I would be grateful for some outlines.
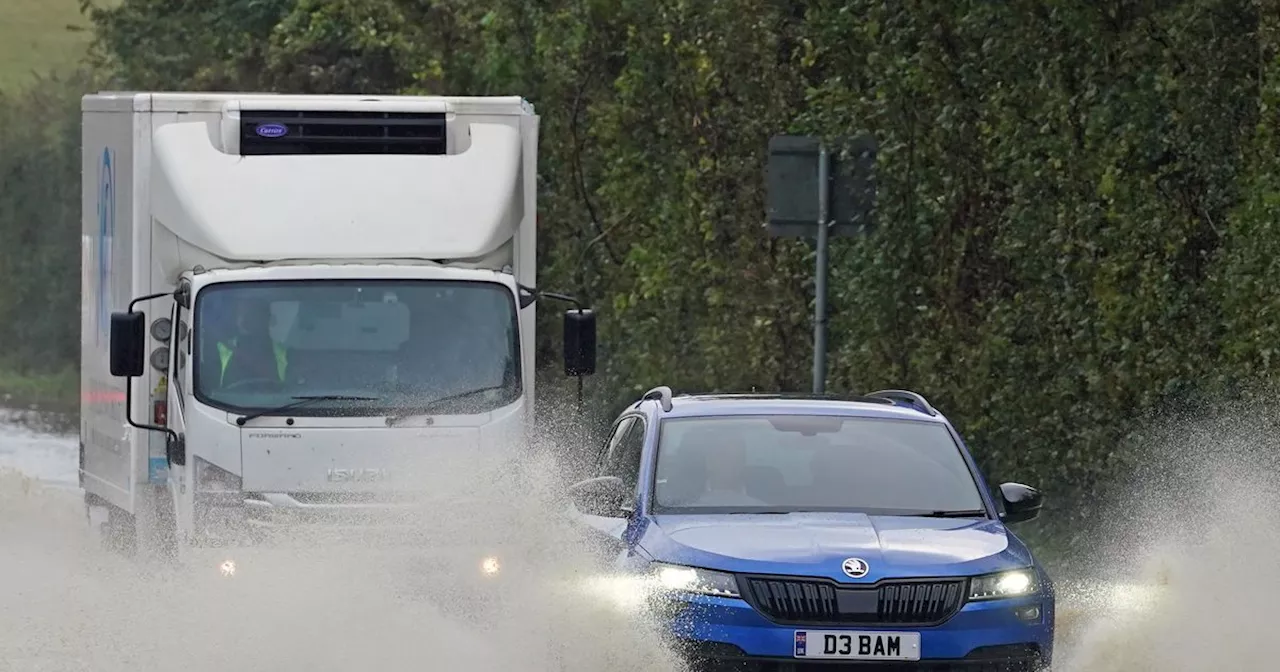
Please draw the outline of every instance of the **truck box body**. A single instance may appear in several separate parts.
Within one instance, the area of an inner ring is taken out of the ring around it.
[[[120,113],[85,115],[82,131],[83,153],[82,178],[82,385],[80,476],[83,488],[128,511],[133,511],[133,495],[138,477],[146,479],[147,464],[146,433],[139,433],[124,422],[125,380],[112,377],[108,369],[110,312],[128,304],[132,297],[149,291],[151,284],[146,265],[135,262],[148,257],[150,236],[135,236],[134,215],[135,145],[132,105]],[[157,379],[153,374],[139,383],[153,386]]]
[[[341,508],[358,494],[365,503],[393,499],[377,495],[451,485],[444,475],[523,438],[532,408],[537,144],[538,120],[529,104],[519,97],[392,97],[177,93],[100,93],[83,98],[82,363],[81,482],[87,494],[132,517],[150,505],[172,506],[179,529],[188,534],[199,525],[200,491],[211,483],[222,501],[272,513]],[[231,364],[252,361],[233,333],[252,306],[265,306],[280,376],[225,383]],[[137,379],[112,376],[111,314],[130,310],[145,312],[147,367]],[[470,389],[457,382],[472,374],[498,384]],[[303,401],[295,397],[331,394],[362,399]],[[449,394],[468,398],[476,410],[449,403]],[[126,385],[133,406],[126,418]],[[300,401],[295,411],[275,408]]]

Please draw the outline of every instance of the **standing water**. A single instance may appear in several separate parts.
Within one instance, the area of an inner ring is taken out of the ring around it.
[[[415,589],[429,579],[450,579],[429,562],[387,554],[354,553],[347,549],[305,547],[257,558],[232,579],[201,565],[169,569],[148,568],[101,551],[88,530],[76,476],[76,438],[26,428],[17,414],[0,415],[0,617],[0,671],[111,672],[184,669],[199,672],[237,667],[317,670],[396,669],[553,672],[675,670],[678,666],[649,632],[576,590],[511,590],[497,611],[466,616],[467,606],[423,598]],[[1280,529],[1272,514],[1280,509],[1275,479],[1280,443],[1267,423],[1230,418],[1171,426],[1150,451],[1126,501],[1106,506],[1118,527],[1084,564],[1131,569],[1132,584],[1100,582],[1061,587],[1056,670],[1068,672],[1197,672],[1218,669],[1266,669],[1270,665],[1268,612],[1280,589],[1273,561],[1280,549]],[[572,536],[542,513],[560,504],[536,486],[490,521],[531,557],[552,557],[560,579],[583,580],[587,567]],[[423,519],[424,548],[456,539],[429,539],[434,521]],[[550,465],[532,465],[534,473],[545,476]]]
[[[489,592],[496,602],[477,609],[468,593],[456,591],[460,577],[432,552],[467,540],[428,517],[411,522],[423,533],[394,549],[286,545],[237,555],[237,572],[229,578],[217,570],[216,558],[160,568],[127,560],[99,549],[88,527],[77,481],[77,439],[25,429],[11,414],[0,421],[0,667],[0,671],[99,672],[250,669],[341,671],[364,669],[565,672],[676,670],[678,665],[656,636],[604,595],[590,592],[595,566],[568,528],[544,512],[561,507],[550,494],[549,464],[530,464],[527,491],[507,494],[502,512],[479,511],[484,529],[508,540],[504,562],[528,572]]]
[[[44,428],[50,425],[34,412],[21,412],[0,408],[0,469],[15,470],[31,478],[40,480],[52,485],[64,487],[78,487],[77,464],[77,440],[74,436],[55,434]]]

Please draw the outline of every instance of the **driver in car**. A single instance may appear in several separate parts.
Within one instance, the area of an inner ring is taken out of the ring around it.
[[[287,351],[283,345],[273,340],[270,331],[270,306],[265,300],[242,298],[235,305],[234,334],[217,342],[217,346],[221,368],[220,381],[223,386],[249,380],[272,380],[285,381],[288,366]]]
[[[698,447],[705,461],[706,477],[704,489],[700,496],[688,505],[696,507],[750,507],[767,506],[767,503],[749,495],[746,490],[746,447],[742,437],[735,435],[720,435],[708,443]]]

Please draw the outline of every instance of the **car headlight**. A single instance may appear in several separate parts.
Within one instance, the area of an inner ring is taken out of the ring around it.
[[[975,577],[971,578],[969,600],[984,600],[1017,597],[1034,594],[1039,588],[1034,570],[1030,569],[1020,569]]]
[[[654,563],[650,568],[660,589],[723,597],[741,597],[734,575],[711,570],[659,563]]]

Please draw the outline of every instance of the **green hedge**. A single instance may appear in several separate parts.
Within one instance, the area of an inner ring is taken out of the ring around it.
[[[1267,382],[1280,361],[1278,191],[1275,3],[1198,0],[1163,3],[891,3],[839,0],[782,3],[759,0],[566,0],[412,3],[393,0],[214,0],[197,4],[130,0],[98,13],[97,68],[131,87],[526,95],[542,114],[540,285],[583,294],[601,311],[603,371],[588,387],[602,417],[642,388],[661,383],[683,390],[806,389],[809,384],[812,252],[802,242],[770,240],[763,231],[762,174],[766,141],[773,132],[874,133],[880,144],[878,232],[866,239],[834,241],[829,389],[853,391],[889,386],[919,389],[957,422],[994,478],[1043,484],[1066,515],[1087,519],[1104,484],[1133,466],[1132,444],[1142,415],[1167,403],[1212,399],[1225,384]],[[7,256],[0,307],[6,342],[72,356],[74,277],[47,259],[74,260],[74,236],[64,228],[40,228],[17,261],[42,268],[16,280]],[[68,175],[69,135],[56,131],[48,142],[59,149],[3,195],[3,223],[74,220],[75,190],[47,177]],[[32,309],[32,282],[58,299],[28,331],[12,332],[15,311]],[[539,361],[555,365],[559,314],[545,311]],[[66,215],[46,215],[13,203],[42,203]],[[22,148],[42,134],[24,133]]]
[[[79,97],[91,79],[79,71],[66,76],[42,78],[15,93],[0,92],[0,401],[75,409],[78,399],[76,369],[79,354],[80,228],[80,164]]]

